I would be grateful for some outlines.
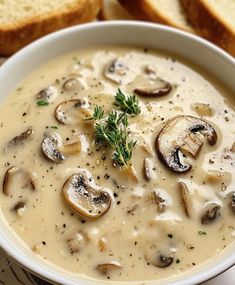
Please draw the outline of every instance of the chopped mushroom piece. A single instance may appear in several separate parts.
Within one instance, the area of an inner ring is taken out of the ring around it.
[[[116,269],[121,269],[122,267],[120,263],[115,261],[113,261],[106,263],[97,265],[96,268],[97,270],[103,274],[107,274],[109,271],[118,270]]]
[[[107,250],[107,247],[108,243],[106,238],[105,237],[101,237],[98,241],[98,245],[100,252],[103,252]]]
[[[87,104],[86,102],[79,99],[70,99],[72,100],[67,100],[62,102],[58,105],[57,106],[54,112],[55,119],[60,123],[66,125],[72,125],[77,124],[82,122],[86,122],[85,119],[87,119],[91,117],[92,116],[91,112],[87,109]]]
[[[191,204],[189,191],[187,185],[183,182],[179,182],[179,188],[182,201],[185,213],[188,218],[190,218],[190,204]]]
[[[231,152],[235,153],[235,142],[234,142],[231,148]]]
[[[156,139],[155,144],[155,148],[159,158],[169,169],[175,172],[180,173],[184,173],[189,171],[193,167],[188,163],[182,163],[182,151],[192,155],[195,159],[197,157],[203,144],[202,140],[197,135],[197,133],[200,133],[207,137],[207,140],[210,145],[214,145],[217,140],[217,135],[215,130],[210,124],[203,120],[190,116],[178,116],[168,121],[168,122],[162,129],[159,133]]]
[[[63,197],[65,201],[76,213],[85,218],[94,219],[99,217],[105,214],[109,209],[111,205],[111,197],[107,192],[94,189],[88,182],[87,178],[83,173],[79,173],[73,175],[68,178],[64,184],[62,189]]]
[[[148,182],[151,178],[151,169],[150,169],[151,167],[149,159],[146,157],[144,158],[143,169],[143,173],[144,177]]]
[[[138,177],[137,176],[136,172],[133,166],[125,166],[121,168],[121,173],[125,175],[126,178],[130,181],[134,183],[138,183],[139,181]]]
[[[19,172],[21,169],[19,167],[13,166],[11,167],[6,171],[3,182],[3,192],[5,195],[10,196],[11,194],[11,190],[10,185],[13,178],[15,174]]]
[[[122,82],[123,76],[125,76],[128,70],[128,69],[123,62],[119,59],[115,59],[113,60],[112,60],[105,65],[104,72],[104,76],[109,79],[116,83],[121,84]]]
[[[46,88],[41,90],[36,96],[36,99],[39,100],[45,100],[49,101],[49,102],[53,100],[57,94],[57,91],[55,87],[51,86],[50,86]]]
[[[204,224],[209,224],[217,220],[217,219],[220,215],[220,205],[213,203],[209,203],[205,208],[203,213],[201,217],[201,223]]]
[[[24,201],[20,201],[18,202],[13,206],[12,210],[17,213],[18,216],[21,217],[22,217],[26,209],[26,203]]]
[[[209,105],[209,104],[200,103],[196,103],[192,105],[192,109],[200,116],[209,116],[209,117],[213,116],[214,112],[214,111]]]
[[[13,194],[12,188],[11,185],[14,179],[15,179],[19,180],[19,176],[16,175],[20,175],[21,181],[18,183],[23,183],[22,188],[27,188],[33,191],[37,188],[36,187],[34,181],[35,179],[34,174],[30,172],[16,166],[12,166],[6,171],[3,182],[3,193],[7,196],[9,196]]]
[[[70,144],[63,145],[57,149],[63,154],[66,155],[72,155],[80,152],[81,150],[81,144],[80,140],[79,140],[75,142]]]
[[[8,146],[15,145],[17,145],[24,142],[27,139],[33,134],[33,132],[32,128],[28,128],[27,130],[23,132],[19,135],[16,136],[8,142]]]
[[[63,84],[62,88],[66,91],[77,91],[81,88],[81,84],[78,78],[74,77],[67,79]]]
[[[59,135],[55,133],[51,136],[46,136],[43,140],[41,145],[43,154],[44,154],[46,158],[56,163],[61,163],[65,160],[65,156],[60,152],[59,153],[58,148],[63,144]]]
[[[159,192],[158,191],[154,191],[154,198],[158,208],[158,211],[161,213],[165,211],[166,205],[166,200],[162,198]]]
[[[72,255],[79,252],[85,247],[86,247],[89,241],[89,239],[87,235],[81,231],[77,231],[77,232],[73,234],[69,237],[68,237],[66,241],[68,245],[70,252]]]
[[[157,252],[151,252],[151,254],[147,254],[146,257],[147,261],[151,263],[154,266],[161,268],[163,268],[167,267],[171,265],[174,259],[173,255],[171,254],[163,254],[163,253],[159,251]]]
[[[159,97],[167,95],[171,92],[173,88],[171,84],[168,81],[163,87],[151,88],[152,89],[142,88],[138,88],[134,89],[134,93],[140,96],[147,97]]]

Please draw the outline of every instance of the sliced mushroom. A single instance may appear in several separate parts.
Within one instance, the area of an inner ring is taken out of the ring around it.
[[[165,268],[171,265],[174,259],[173,255],[171,253],[167,254],[161,253],[163,252],[157,251],[159,252],[152,252],[151,254],[147,254],[146,257],[147,261],[151,263],[154,266],[161,268]]]
[[[114,270],[121,269],[122,267],[120,263],[115,261],[113,261],[106,263],[97,265],[96,268],[99,272],[103,274],[107,274],[109,272]]]
[[[192,109],[200,116],[209,116],[209,117],[213,116],[214,112],[214,111],[209,105],[209,104],[200,103],[196,103],[192,105]]]
[[[46,158],[56,163],[61,163],[65,160],[65,156],[60,152],[59,153],[58,149],[62,144],[61,139],[58,134],[54,134],[50,136],[46,136],[43,140],[41,145],[43,154],[44,154]]]
[[[123,79],[123,76],[125,76],[128,70],[128,69],[123,62],[119,59],[114,59],[107,63],[104,68],[104,76],[112,81],[116,83],[121,84]]]
[[[50,86],[46,88],[41,90],[36,96],[36,99],[39,100],[46,100],[50,102],[56,97],[57,93],[57,91],[55,87],[51,86]]]
[[[140,96],[147,97],[159,97],[167,95],[171,92],[173,88],[171,84],[169,82],[165,82],[167,83],[162,87],[152,88],[151,89],[147,88],[138,88],[134,89],[134,93]]]
[[[81,89],[81,84],[78,78],[74,77],[68,79],[63,83],[62,88],[66,91],[79,91],[77,90]]]
[[[184,209],[184,211],[187,217],[190,218],[190,205],[191,203],[189,191],[187,185],[183,182],[179,182],[179,188],[182,201]]]
[[[207,140],[210,145],[214,145],[217,140],[217,135],[215,130],[210,124],[203,120],[190,116],[178,116],[168,121],[168,122],[162,129],[159,133],[156,139],[155,144],[155,148],[159,158],[169,169],[175,172],[180,173],[184,173],[189,171],[192,166],[188,163],[182,163],[182,151],[192,155],[195,159],[197,157],[203,144],[202,140],[197,135],[197,133],[200,133],[207,137]]]
[[[4,176],[3,185],[3,193],[7,196],[9,196],[13,194],[12,188],[12,184],[14,180],[17,180],[18,183],[22,183],[21,187],[23,188],[27,188],[33,191],[36,189],[35,182],[34,183],[35,178],[33,173],[30,172],[16,166],[11,166],[6,172]]]
[[[232,211],[235,213],[235,192],[231,192],[233,193],[230,193],[230,200],[229,205]]]
[[[15,145],[17,145],[24,142],[27,139],[33,134],[33,132],[32,128],[28,128],[27,130],[23,132],[19,135],[16,136],[8,142],[8,146]]]
[[[78,173],[73,175],[68,178],[64,184],[62,189],[63,197],[65,201],[76,213],[85,218],[95,219],[105,214],[109,209],[111,205],[111,198],[108,192],[95,190],[88,182],[87,176],[86,178],[82,173]]]
[[[159,212],[161,213],[165,211],[166,205],[166,200],[162,198],[159,192],[157,191],[152,192],[154,193],[154,199],[157,205],[158,209]]]
[[[72,100],[67,100],[62,102],[58,105],[57,106],[54,112],[55,119],[60,123],[66,125],[72,125],[77,124],[85,120],[86,119],[91,117],[91,112],[87,109],[87,105],[86,102],[79,99],[70,99]]]
[[[143,169],[143,173],[144,177],[148,182],[151,178],[151,167],[149,159],[146,157],[144,158]]]
[[[204,224],[209,224],[217,220],[220,215],[220,205],[219,205],[215,203],[209,203],[205,208],[201,217],[201,223]]]
[[[19,172],[21,169],[19,167],[13,166],[11,167],[6,171],[3,182],[3,192],[5,195],[10,196],[11,194],[11,188],[10,186],[13,178],[15,174]]]

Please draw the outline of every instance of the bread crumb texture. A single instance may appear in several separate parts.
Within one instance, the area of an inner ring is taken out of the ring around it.
[[[10,55],[27,44],[40,37],[54,31],[73,25],[90,21],[95,18],[101,7],[101,0],[39,0],[35,1],[29,0],[0,0],[0,54],[5,55]]]

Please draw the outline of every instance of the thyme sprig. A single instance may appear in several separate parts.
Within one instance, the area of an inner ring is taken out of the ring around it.
[[[113,104],[118,107],[119,107],[120,110],[130,115],[136,115],[140,114],[141,110],[139,104],[139,103],[135,95],[126,95],[122,92],[120,88],[119,88],[117,92],[115,97],[115,101]]]
[[[96,140],[100,142],[105,142],[109,144],[114,150],[112,158],[119,166],[126,166],[130,160],[132,156],[132,151],[136,144],[136,140],[129,140],[128,118],[126,113],[118,113],[117,111],[113,111],[104,119],[99,116],[99,114],[103,114],[103,111],[101,107],[96,106],[94,110],[93,117],[94,120],[99,120],[99,122],[95,122]],[[100,117],[102,119],[96,119]]]

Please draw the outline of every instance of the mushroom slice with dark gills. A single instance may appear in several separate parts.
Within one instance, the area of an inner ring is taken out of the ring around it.
[[[104,70],[104,76],[108,79],[116,83],[121,84],[122,84],[123,78],[127,73],[128,69],[128,67],[124,65],[126,64],[120,59],[117,58],[110,61],[105,65]]]
[[[39,91],[36,95],[36,99],[39,100],[45,100],[49,102],[53,101],[57,95],[58,93],[57,89],[54,87],[53,86],[49,86],[49,87],[43,89]]]
[[[204,208],[203,213],[201,217],[201,223],[204,224],[210,224],[216,221],[220,215],[220,205],[219,205],[215,203],[210,203]]]
[[[57,149],[62,146],[62,140],[60,136],[58,134],[54,133],[53,135],[49,135],[44,138],[41,145],[42,151],[46,158],[56,163],[61,163],[67,158]]]
[[[16,185],[13,185],[13,182],[17,182],[17,186],[19,184],[21,189],[27,188],[33,191],[36,189],[35,182],[36,177],[33,173],[21,168],[16,166],[11,166],[6,172],[4,176],[3,185],[3,192],[6,196],[10,196],[13,195],[14,191]]]
[[[62,189],[63,197],[66,203],[79,215],[85,218],[92,219],[98,218],[106,213],[109,209],[111,205],[111,197],[107,192],[94,189],[90,184],[85,174],[81,173],[77,173],[69,177],[64,184]]]
[[[66,144],[64,145],[63,146],[61,137],[56,133],[55,133],[51,135],[47,135],[43,140],[41,145],[42,151],[45,157],[53,162],[57,163],[61,163],[65,160],[67,155],[71,155],[79,153],[81,150],[81,143],[79,139],[80,138],[76,138],[76,141],[70,144]]]
[[[54,112],[55,119],[60,123],[66,125],[74,125],[82,122],[86,122],[85,119],[87,119],[91,117],[92,116],[91,112],[87,109],[87,104],[85,101],[78,99],[70,99],[72,100],[67,100],[62,102],[58,105],[57,106]]]
[[[203,143],[198,133],[199,133],[207,137],[207,141],[211,146],[215,144],[217,140],[217,135],[215,130],[210,124],[203,120],[190,116],[182,115],[169,120],[167,124],[162,128],[157,137],[155,143],[155,148],[159,158],[169,169],[175,172],[180,173],[184,173],[189,171],[193,167],[188,163],[182,163],[182,152],[189,154],[195,158],[198,156]]]

